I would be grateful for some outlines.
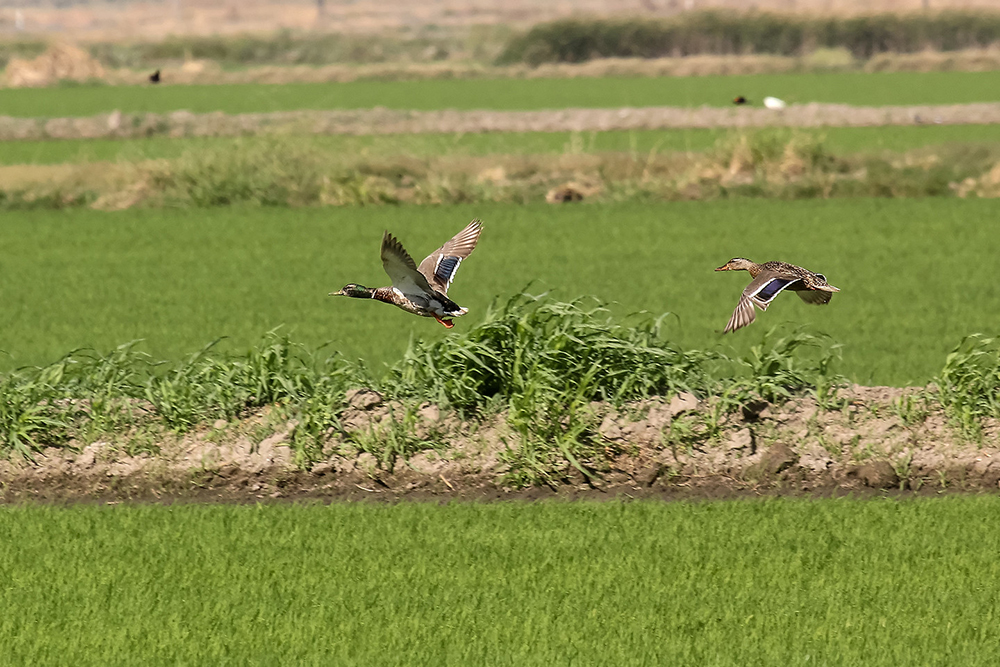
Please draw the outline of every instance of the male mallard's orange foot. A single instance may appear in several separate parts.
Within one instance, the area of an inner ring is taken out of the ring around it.
[[[445,320],[435,315],[435,319],[445,327],[445,328],[450,329],[454,327],[454,324],[452,320]]]

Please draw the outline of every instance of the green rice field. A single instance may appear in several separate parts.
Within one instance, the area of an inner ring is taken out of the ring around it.
[[[849,500],[658,503],[429,504],[300,506],[25,506],[0,508],[0,637],[6,664],[59,665],[193,664],[296,665],[653,665],[993,665],[1000,650],[996,629],[1000,498],[951,497],[925,500]]]
[[[463,267],[450,294],[471,313],[455,324],[460,330],[480,318],[494,297],[504,298],[529,286],[534,293],[552,289],[561,300],[589,294],[615,303],[617,312],[671,312],[664,334],[686,347],[746,346],[757,342],[770,325],[805,324],[843,344],[844,372],[863,384],[923,384],[941,368],[946,353],[968,333],[996,333],[995,305],[1000,299],[1000,286],[994,279],[998,200],[919,199],[905,200],[844,199],[797,201],[746,200],[693,203],[636,203],[589,205],[483,205],[302,209],[227,208],[202,210],[131,210],[113,213],[82,210],[7,212],[0,230],[0,297],[6,315],[0,338],[6,367],[52,361],[72,349],[91,345],[103,351],[136,338],[157,358],[177,358],[220,336],[232,336],[231,345],[244,346],[275,326],[285,325],[295,339],[315,346],[326,342],[350,358],[365,358],[375,369],[398,358],[411,335],[431,339],[447,332],[431,320],[415,318],[387,305],[325,296],[350,281],[377,287],[387,282],[377,255],[382,229],[391,229],[418,260],[476,216],[487,224],[480,245]],[[720,334],[749,276],[711,271],[736,254],[757,260],[784,259],[822,272],[842,290],[827,308],[808,306],[791,295],[782,297],[750,328],[722,338]]]
[[[1000,71],[979,72],[775,74],[701,77],[535,79],[487,79],[322,83],[130,86],[74,86],[70,87],[7,89],[0,92],[0,115],[23,117],[85,116],[117,109],[125,113],[164,112],[181,109],[197,112],[249,113],[307,109],[355,109],[379,106],[396,109],[475,109],[520,110],[576,107],[595,108],[631,106],[727,106],[737,94],[758,102],[768,95],[777,96],[791,103],[821,102],[866,105],[952,104],[1000,100]]]
[[[306,141],[315,148],[345,155],[397,156],[482,155],[505,154],[546,154],[576,152],[636,151],[641,153],[679,151],[699,151],[711,148],[734,131],[721,129],[660,130],[581,132],[529,132],[347,136],[343,135],[296,138],[290,141]],[[0,164],[48,164],[165,158],[174,158],[191,151],[225,148],[236,142],[247,143],[253,138],[202,137],[179,138],[154,137],[134,140],[92,139],[47,141],[0,142]],[[885,150],[900,151],[953,144],[1000,144],[1000,125],[928,125],[915,127],[901,126],[843,128],[832,127],[821,130],[760,130],[790,137],[796,133],[821,137],[826,151],[844,153]],[[274,142],[273,137],[261,140]]]

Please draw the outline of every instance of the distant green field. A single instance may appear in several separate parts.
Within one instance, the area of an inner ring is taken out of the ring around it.
[[[900,502],[843,500],[676,503],[468,504],[426,505],[23,507],[0,508],[0,635],[6,663],[40,665],[223,664],[370,665],[885,665],[994,665],[1000,649],[996,628],[1000,498],[953,497]]]
[[[347,83],[291,84],[172,85],[119,87],[105,86],[8,89],[0,91],[0,115],[23,117],[85,116],[118,109],[124,112],[163,112],[184,109],[194,112],[250,113],[303,109],[352,109],[379,106],[396,109],[490,109],[505,110],[580,107],[592,108],[634,106],[727,106],[735,95],[743,95],[758,104],[767,95],[777,96],[791,103],[823,102],[863,105],[949,104],[1000,100],[1000,71],[984,72],[777,74],[767,75],[645,78],[494,79],[402,81],[395,82],[361,81]]]
[[[636,151],[645,155],[651,152],[698,151],[710,148],[735,130],[709,129],[684,129],[680,130],[606,131],[602,132],[546,132],[458,134],[433,134],[295,137],[292,141],[307,142],[320,149],[347,155],[397,156],[404,155],[420,156],[565,153],[570,152]],[[251,138],[206,137],[182,138],[156,137],[136,140],[113,140],[101,139],[9,142],[0,143],[0,164],[52,164],[70,162],[129,160],[178,157],[188,151],[209,150],[255,140]],[[821,130],[760,130],[790,136],[794,133],[823,137],[826,148],[834,152],[849,152],[891,150],[896,151],[958,143],[1000,143],[1000,125],[931,125],[918,127],[896,126],[848,128],[825,128]]]
[[[296,339],[314,345],[328,341],[350,358],[361,357],[376,365],[397,360],[411,335],[431,338],[446,334],[433,320],[416,318],[383,304],[325,296],[350,281],[375,286],[387,283],[377,255],[383,228],[393,230],[418,260],[477,215],[487,224],[480,246],[463,267],[450,293],[471,312],[457,327],[478,319],[495,296],[505,298],[533,282],[535,292],[553,288],[560,299],[589,294],[620,303],[619,311],[673,312],[665,334],[688,347],[745,346],[758,341],[768,326],[788,322],[808,324],[844,344],[844,371],[859,382],[883,384],[923,383],[942,367],[945,354],[967,333],[998,333],[995,315],[1000,289],[994,275],[999,200],[853,200],[741,201],[550,206],[488,205],[304,209],[131,210],[113,213],[86,210],[8,212],[0,229],[0,302],[5,310],[0,342],[7,366],[51,361],[72,349],[89,345],[104,350],[133,339],[146,339],[145,348],[158,357],[175,358],[225,334],[241,347],[276,325],[287,325]],[[827,308],[807,306],[791,295],[782,297],[749,329],[724,337],[719,335],[748,279],[747,274],[717,274],[711,270],[735,255],[791,261],[822,272],[843,290]]]

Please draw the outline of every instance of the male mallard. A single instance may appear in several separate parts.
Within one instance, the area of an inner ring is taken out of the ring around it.
[[[754,304],[764,312],[775,297],[784,289],[795,291],[803,301],[810,304],[823,305],[829,303],[833,292],[840,292],[838,288],[828,284],[824,275],[812,272],[798,266],[778,261],[773,261],[757,264],[745,258],[737,257],[714,270],[719,271],[748,270],[753,279],[743,292],[736,308],[723,333],[727,333],[751,324],[755,319]]]
[[[381,257],[384,269],[392,281],[392,287],[369,288],[353,283],[344,286],[340,291],[329,294],[360,298],[369,298],[392,304],[410,313],[426,317],[433,317],[448,329],[455,325],[448,318],[461,316],[468,312],[447,297],[447,291],[461,263],[475,248],[482,229],[481,220],[475,219],[461,231],[437,250],[425,258],[418,267],[399,241],[386,230],[383,236],[381,247]]]

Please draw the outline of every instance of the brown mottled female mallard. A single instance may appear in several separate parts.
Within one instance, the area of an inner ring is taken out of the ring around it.
[[[344,286],[341,290],[329,295],[359,298],[369,298],[392,304],[410,313],[425,317],[432,317],[447,328],[452,328],[454,324],[449,318],[457,317],[468,313],[467,309],[459,306],[447,297],[447,291],[461,263],[476,247],[482,228],[481,220],[475,219],[445,244],[425,258],[418,267],[399,241],[387,231],[382,235],[381,256],[384,269],[392,281],[392,287],[370,288],[352,283]]]
[[[755,305],[763,311],[782,290],[789,289],[796,292],[804,302],[821,306],[830,302],[833,292],[840,292],[839,288],[828,284],[825,276],[792,264],[778,261],[773,261],[757,264],[745,258],[737,257],[714,270],[720,271],[747,270],[753,279],[743,292],[736,308],[723,333],[727,333],[751,324],[755,319]]]

